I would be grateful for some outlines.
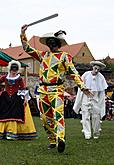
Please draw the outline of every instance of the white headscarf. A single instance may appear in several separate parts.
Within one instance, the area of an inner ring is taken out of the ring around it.
[[[13,64],[17,64],[18,65],[18,69],[17,73],[20,73],[21,71],[21,63],[19,61],[13,60],[11,61],[10,61],[7,67],[8,71],[8,75],[10,72],[12,63]]]

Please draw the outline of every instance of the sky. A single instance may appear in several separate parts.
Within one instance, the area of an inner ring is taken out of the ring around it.
[[[21,26],[38,20],[56,13],[58,13],[58,17],[49,20],[35,25],[28,28],[26,33],[29,40],[33,35],[37,36],[41,36],[46,33],[51,32],[56,32],[60,30],[65,30],[67,34],[65,38],[68,44],[75,44],[83,42],[86,42],[92,54],[96,60],[105,58],[109,55],[112,58],[114,58],[114,0],[2,0],[0,3],[0,13],[1,17],[0,22],[0,48],[8,48],[11,41],[13,47],[21,45],[20,36]]]

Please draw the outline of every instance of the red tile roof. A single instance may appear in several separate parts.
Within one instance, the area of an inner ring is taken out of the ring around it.
[[[22,55],[24,58],[29,58],[30,56],[26,53],[24,51],[22,47],[23,46],[18,46],[16,47],[10,47],[6,49],[2,49],[1,51],[16,59],[22,59]]]
[[[19,46],[15,47],[11,47],[4,49],[2,49],[0,50],[12,57],[16,59],[21,59],[30,58],[30,56],[23,50],[22,46]],[[73,56],[77,54],[81,49],[84,45],[86,43],[84,42],[80,43],[71,45],[67,45],[61,48],[61,50],[65,51],[66,52],[67,52]],[[29,40],[29,45],[30,43],[31,47],[44,51],[49,50],[47,46],[44,45],[39,42],[39,38],[38,36],[34,36]]]
[[[67,52],[72,55],[72,57],[78,53],[79,53],[79,52],[84,45],[86,43],[84,42],[81,43],[69,45],[67,45],[61,48],[61,50],[65,51],[66,52]]]

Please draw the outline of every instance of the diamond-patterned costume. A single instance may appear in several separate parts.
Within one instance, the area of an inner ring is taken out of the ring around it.
[[[48,134],[48,136],[50,143],[55,143],[59,136],[60,139],[64,140],[65,134],[64,114],[64,88],[63,83],[66,77],[66,74],[68,74],[74,79],[76,83],[81,89],[85,87],[85,86],[74,66],[72,62],[72,57],[67,53],[62,51],[54,52],[54,53],[47,51],[40,51],[31,47],[30,46],[28,42],[25,34],[21,34],[21,39],[23,46],[24,50],[30,55],[35,58],[40,62],[40,74],[39,72],[40,80],[40,84],[39,88],[40,96],[40,101],[39,105],[43,123],[45,129]]]

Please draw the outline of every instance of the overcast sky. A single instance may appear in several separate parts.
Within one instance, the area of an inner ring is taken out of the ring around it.
[[[21,45],[20,38],[20,32],[21,26],[43,18],[52,14],[58,13],[59,16],[50,20],[35,25],[28,28],[27,34],[29,40],[33,35],[40,36],[48,32],[55,32],[59,30],[66,30],[67,34],[65,38],[69,44],[74,44],[82,42],[86,42],[89,48],[95,59],[99,59],[104,58],[109,55],[110,57],[114,58],[114,0],[1,0],[0,5],[0,17],[1,15],[0,24],[0,48],[8,48],[9,43],[11,42],[13,46],[17,46]]]

